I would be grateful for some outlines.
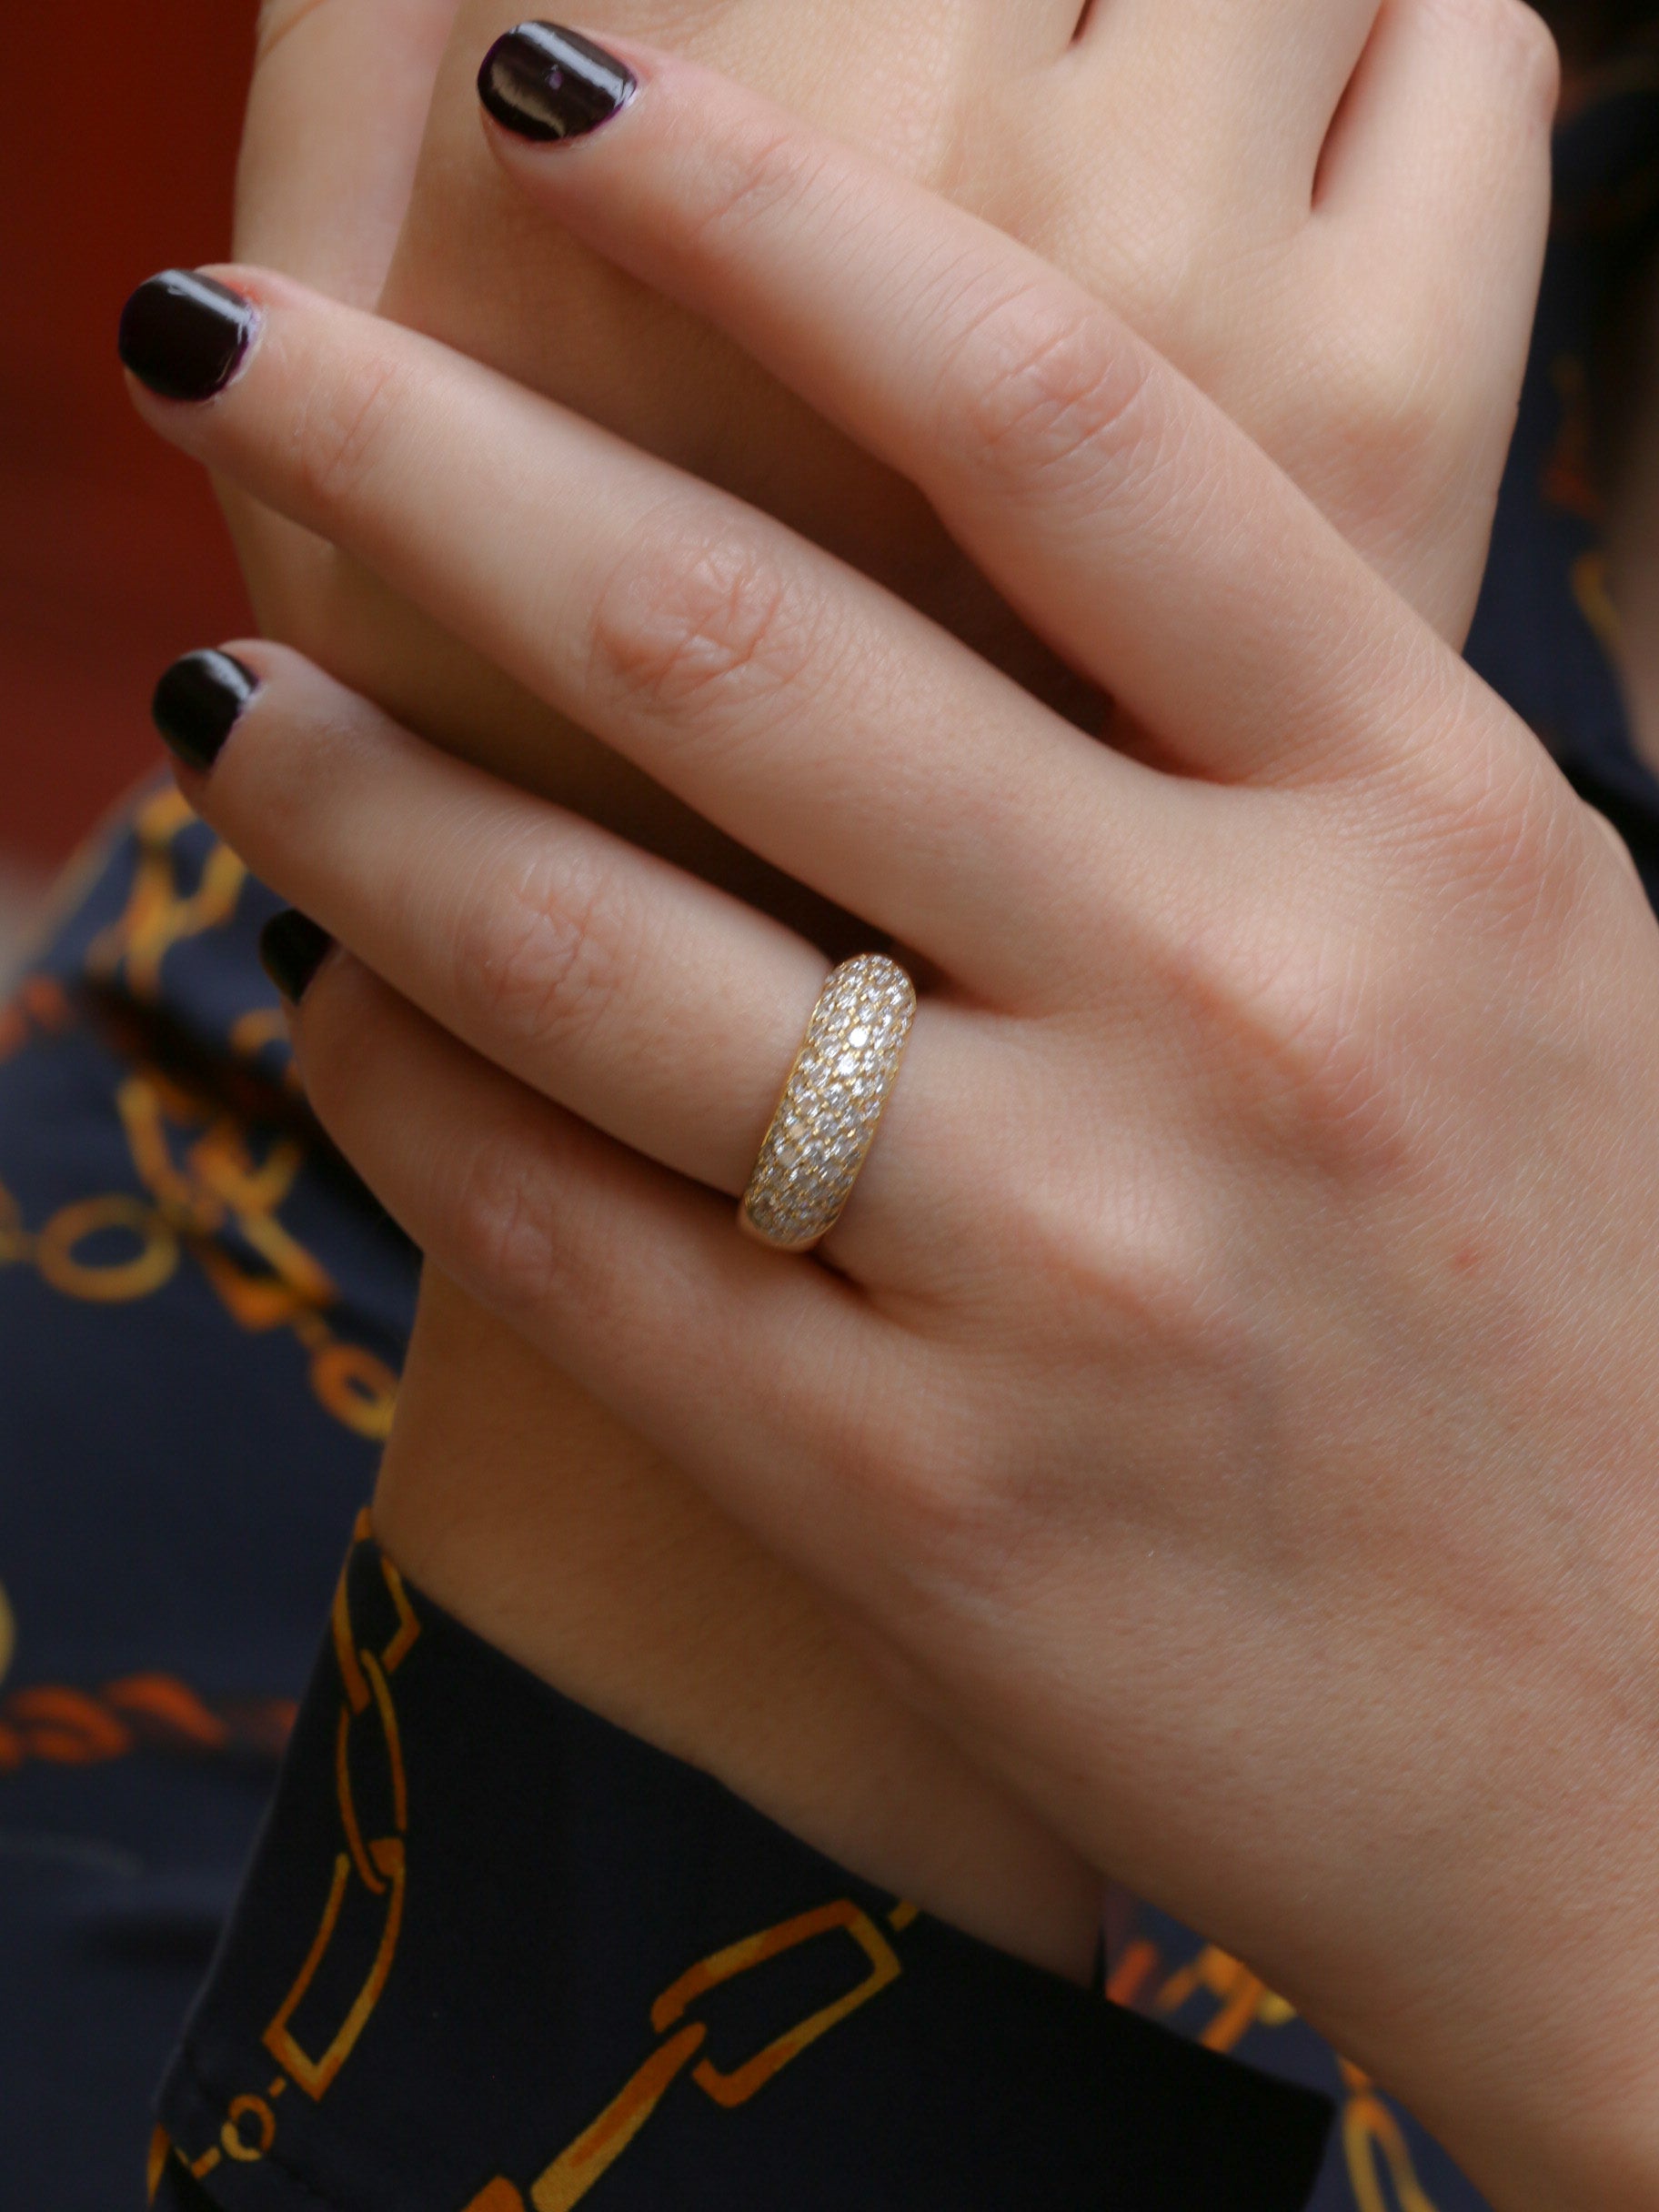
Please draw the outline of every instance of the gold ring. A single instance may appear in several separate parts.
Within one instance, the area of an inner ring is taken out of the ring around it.
[[[759,1239],[782,1251],[806,1252],[830,1232],[844,1209],[868,1153],[894,1081],[916,1012],[916,990],[903,968],[881,954],[864,954],[838,966],[827,980],[784,1088],[742,1202],[741,1221]]]

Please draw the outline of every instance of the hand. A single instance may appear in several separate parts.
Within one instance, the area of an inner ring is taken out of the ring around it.
[[[1319,35],[1274,5],[1178,25],[1097,10],[1075,47],[1072,0],[1009,15],[1000,3],[771,9],[723,0],[673,33],[799,105],[875,137],[1109,293],[1191,364],[1393,573],[1459,627],[1473,596],[1522,357],[1547,194],[1547,62],[1519,8],[1391,7],[1372,39],[1311,206],[1330,114],[1373,26],[1373,0],[1329,6]],[[992,1939],[1066,1971],[1087,1971],[1097,1920],[1085,1873],[876,1680],[809,1591],[690,1492],[681,1476],[432,1271],[375,1507],[381,1536],[451,1608],[577,1697],[701,1764],[819,1845]],[[1055,665],[999,609],[907,485],[837,436],[738,352],[543,221],[498,169],[477,122],[477,59],[511,17],[498,5],[459,12],[409,204],[417,140],[456,1],[337,0],[330,8],[267,11],[240,193],[240,250],[360,305],[374,300],[407,206],[386,310],[779,506],[1055,687]],[[462,746],[821,926],[821,912],[618,759],[477,661],[319,539],[243,502],[237,530],[266,619]],[[1208,166],[1171,158],[1179,139],[1222,156]]]
[[[775,862],[918,951],[932,980],[879,1144],[823,1267],[755,1250],[729,1218],[824,970],[811,947],[720,892],[436,754],[283,655],[199,799],[225,834],[396,986],[342,957],[323,968],[297,1024],[307,1086],[324,1121],[422,1246],[867,1623],[957,1727],[1085,1852],[1239,1951],[1414,2107],[1501,2204],[1626,2209],[1659,2189],[1647,2102],[1648,1846],[1659,1782],[1642,1685],[1653,1671],[1659,1324],[1647,1278],[1659,1226],[1659,942],[1638,888],[1536,743],[1221,415],[1091,298],[988,227],[687,65],[641,54],[642,96],[592,140],[548,155],[501,143],[503,165],[576,235],[709,317],[919,488],[1027,618],[1151,732],[1178,772],[1158,773],[1092,742],[909,608],[769,522],[437,347],[248,272],[266,327],[242,379],[206,408],[141,403],[164,433],[383,570],[400,590]]]
[[[853,139],[1002,228],[1109,302],[1261,443],[1370,560],[1451,638],[1461,638],[1473,610],[1526,347],[1547,210],[1553,61],[1536,15],[1499,0],[1453,9],[1401,0],[1253,0],[1220,9],[1183,0],[844,0],[835,7],[722,0],[690,10],[670,0],[599,0],[581,18],[588,33],[655,37]],[[959,554],[903,482],[829,428],[704,323],[643,290],[533,210],[498,172],[478,125],[475,75],[490,41],[519,20],[504,0],[462,0],[437,87],[413,202],[381,308],[747,498],[887,582],[991,655],[1018,655],[1030,675],[1046,658],[1015,643]]]
[[[1100,1933],[1099,1878],[884,1683],[815,1594],[616,1419],[433,1269],[427,1269],[375,1503],[377,1533],[432,1595],[568,1694],[699,1766],[828,1854],[998,1945],[1080,1980],[1092,1968]],[[264,13],[239,176],[236,233],[241,250],[355,305],[374,305],[408,206],[417,155],[456,0],[333,0],[331,6],[270,5]],[[276,618],[335,600],[345,571],[328,544],[221,481],[220,488],[256,595]],[[417,312],[425,288],[456,307],[454,242],[475,226],[481,185],[495,197],[499,179],[488,156],[471,180],[429,176],[417,200],[418,238],[400,255],[402,297]],[[390,620],[360,607],[352,652],[393,660],[417,616],[387,599]],[[604,765],[588,795],[602,815],[625,762],[590,748]],[[799,7],[791,16],[797,45],[807,50],[835,12]],[[680,360],[664,356],[659,410],[690,389]],[[473,665],[442,633],[428,633],[444,664]],[[474,61],[463,90],[475,137]],[[366,115],[360,87],[370,81],[377,99]]]
[[[1111,302],[1248,430],[1372,559],[1449,635],[1460,638],[1473,608],[1524,356],[1547,214],[1553,63],[1536,17],[1512,0],[1448,9],[1431,0],[1320,0],[1315,9],[1268,0],[1227,8],[1054,0],[847,0],[778,8],[773,0],[602,0],[586,25],[664,38],[853,135],[1025,242]],[[1095,726],[1099,704],[961,556],[902,477],[862,453],[695,317],[669,307],[529,211],[498,173],[478,126],[474,77],[489,40],[516,19],[503,0],[463,0],[440,75],[407,224],[381,307],[763,508],[902,593],[1064,710]],[[692,867],[829,941],[836,920],[637,770],[439,633],[350,560],[254,578],[262,623],[437,741]],[[378,77],[367,54],[352,88]]]

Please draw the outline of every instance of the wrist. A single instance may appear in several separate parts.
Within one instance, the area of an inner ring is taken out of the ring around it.
[[[1560,1810],[1512,1806],[1513,1853],[1495,1835],[1464,1840],[1470,1862],[1482,1867],[1484,1895],[1467,1890],[1447,1915],[1428,1881],[1416,1885],[1418,1933],[1433,1929],[1426,1954],[1439,1961],[1431,2006],[1367,2002],[1364,2018],[1317,2017],[1323,2033],[1410,2108],[1499,2212],[1659,2212],[1659,2009],[1646,1846],[1659,1810],[1644,1805],[1654,1792],[1627,1772],[1620,1786],[1578,1791],[1562,1762],[1553,1775]],[[1367,1974],[1356,1960],[1353,1986],[1379,1996],[1387,1974]],[[1586,1764],[1605,1766],[1605,1744]]]

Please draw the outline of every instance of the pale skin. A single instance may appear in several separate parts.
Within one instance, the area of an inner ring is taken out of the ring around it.
[[[1659,933],[1632,874],[1527,732],[1233,426],[1093,297],[967,215],[690,64],[631,48],[644,89],[616,125],[554,159],[497,142],[521,190],[620,265],[706,314],[878,456],[907,466],[964,547],[1157,741],[1161,769],[1100,746],[902,603],[770,522],[437,347],[249,270],[266,330],[240,381],[205,409],[141,403],[160,430],[358,558],[782,868],[918,949],[932,981],[879,1147],[822,1265],[765,1254],[734,1234],[729,1213],[823,961],[785,925],[547,805],[457,767],[295,659],[265,649],[267,689],[199,798],[258,866],[363,951],[326,964],[297,1024],[308,1091],[328,1128],[438,1262],[862,1621],[940,1718],[1076,1847],[1236,1947],[1421,2112],[1496,2202],[1522,2212],[1657,2202],[1650,1850],[1659,1767],[1644,1686],[1654,1669],[1659,1344],[1649,1277],[1659,1222]],[[478,487],[523,559],[454,521]],[[573,498],[593,526],[577,544],[547,518]]]
[[[1347,223],[1301,241],[1285,214],[1299,190],[1304,214],[1327,124],[1372,25],[1371,8],[1333,9],[1328,53],[1288,35],[1272,9],[1207,42],[1198,15],[1180,45],[1069,52],[1064,9],[1030,12],[1012,92],[986,94],[993,21],[1007,65],[1007,10],[789,11],[719,7],[678,13],[669,31],[833,119],[850,14],[865,65],[860,116],[922,176],[952,187],[1126,305],[1234,410],[1409,592],[1455,633],[1470,606],[1524,336],[1543,206],[1548,55],[1520,10],[1399,11],[1370,71],[1373,113],[1355,148]],[[1086,1972],[1098,1928],[1098,1876],[893,1690],[816,1596],[627,1425],[432,1270],[376,1508],[380,1533],[433,1594],[570,1693],[701,1764],[830,1852],[988,1936],[1071,1974]],[[809,417],[775,397],[779,427],[759,439],[729,355],[699,361],[691,389],[663,308],[556,231],[503,178],[478,126],[470,85],[478,53],[511,15],[473,6],[461,15],[387,307],[653,445],[756,489],[755,468]],[[779,905],[791,896],[627,768],[442,642],[410,658],[411,625],[380,587],[311,547],[276,546],[268,522],[243,534],[268,621],[396,708],[417,689],[426,730]],[[387,35],[373,9],[335,8],[287,22],[274,10],[245,174],[243,247],[347,297],[369,298],[408,188],[408,128],[366,140],[358,106],[337,132],[313,85],[388,84]],[[1171,191],[1167,135],[1136,130],[1178,58],[1195,144],[1251,129],[1249,173],[1262,185],[1262,243],[1240,251],[1239,164]],[[825,460],[794,480],[791,520],[837,543],[849,448],[818,433]],[[855,552],[875,568],[894,538],[915,545],[914,502],[878,469]],[[400,16],[403,106],[415,113],[453,5]],[[1238,41],[1252,41],[1280,95],[1238,98]],[[1397,405],[1425,357],[1461,380]],[[576,360],[559,334],[598,321],[605,343]],[[900,578],[920,592],[935,554],[912,554]],[[1405,206],[1391,176],[1429,151]],[[369,210],[357,230],[337,220],[343,201]],[[628,364],[627,408],[618,409],[617,359]],[[1446,241],[1481,241],[1463,266]]]

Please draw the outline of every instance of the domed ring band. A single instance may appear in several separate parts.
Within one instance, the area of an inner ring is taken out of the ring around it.
[[[830,974],[819,996],[742,1200],[740,1220],[746,1230],[778,1250],[808,1252],[828,1233],[843,1211],[864,1163],[897,1075],[917,1010],[915,988],[904,969],[882,954],[863,954],[843,963]]]

